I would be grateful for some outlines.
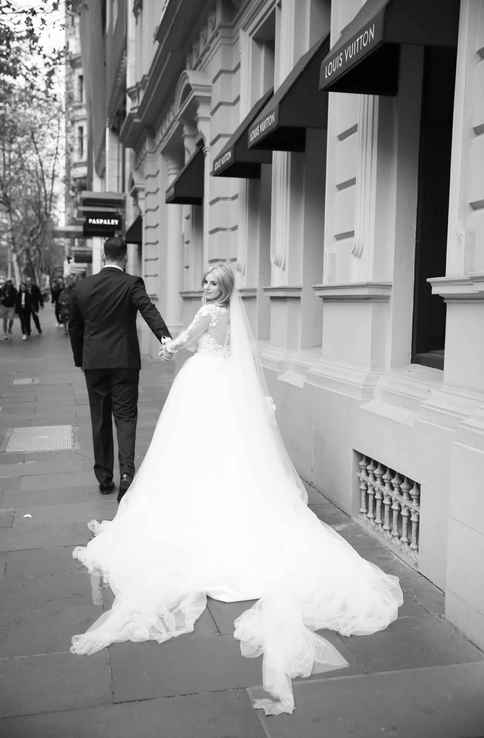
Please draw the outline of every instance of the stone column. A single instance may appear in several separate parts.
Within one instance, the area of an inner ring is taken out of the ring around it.
[[[166,275],[164,303],[165,307],[163,316],[172,334],[178,333],[182,326],[183,303],[179,293],[183,288],[183,236],[181,219],[182,215],[182,207],[168,204],[165,208],[165,218],[166,224],[165,235],[166,239],[165,250],[166,257],[165,264]],[[178,163],[166,153],[164,157],[166,165],[167,183],[167,189],[177,176],[180,170]]]
[[[379,100],[378,96],[361,95],[360,100],[360,109],[358,127],[360,135],[359,162],[357,174],[357,193],[354,242],[352,252],[354,257],[352,273],[355,281],[365,281],[373,278],[371,262],[375,244],[376,196],[376,182],[378,143],[378,126]]]

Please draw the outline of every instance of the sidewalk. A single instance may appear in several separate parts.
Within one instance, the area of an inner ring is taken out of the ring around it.
[[[72,547],[88,542],[87,520],[112,518],[116,509],[115,495],[100,496],[92,472],[89,412],[82,372],[73,367],[68,339],[54,326],[51,304],[41,313],[45,335],[0,344],[0,738],[333,738],[389,736],[401,738],[475,738],[484,735],[484,655],[443,619],[443,597],[439,590],[399,560],[315,490],[310,491],[310,505],[319,517],[335,527],[363,556],[400,577],[406,599],[399,618],[387,631],[372,636],[346,638],[324,632],[348,662],[347,668],[310,677],[295,684],[296,712],[291,716],[265,718],[251,707],[251,698],[261,681],[261,660],[244,659],[232,634],[232,619],[247,608],[247,603],[225,604],[212,601],[192,633],[165,644],[118,644],[90,657],[69,654],[70,636],[84,631],[110,602],[109,591],[103,591],[104,602],[99,605],[99,593],[80,564],[71,558]],[[145,359],[142,373],[136,463],[142,460],[171,381],[171,366]],[[66,448],[72,437],[69,426],[73,427],[74,448]]]

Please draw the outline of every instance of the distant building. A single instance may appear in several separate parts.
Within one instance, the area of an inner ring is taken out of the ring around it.
[[[131,270],[139,270],[172,331],[186,323],[200,304],[202,270],[218,259],[230,259],[239,269],[243,295],[259,346],[284,437],[300,473],[446,592],[446,615],[481,647],[484,642],[484,517],[480,509],[484,476],[484,36],[484,3],[470,0],[410,3],[400,0],[84,0],[81,12],[83,56],[92,96],[93,156],[98,188],[125,194]],[[143,327],[143,350],[155,355],[158,344]]]
[[[78,13],[66,8],[65,31],[67,53],[65,65],[65,98],[66,108],[65,131],[65,215],[66,225],[71,226],[82,222],[78,217],[79,196],[82,191],[89,189],[91,177],[89,163],[89,120],[86,101],[85,79],[81,56],[80,41],[80,19]],[[67,270],[71,272],[82,272],[89,268],[92,258],[91,249],[84,238],[75,238],[67,240],[67,254],[70,258]]]

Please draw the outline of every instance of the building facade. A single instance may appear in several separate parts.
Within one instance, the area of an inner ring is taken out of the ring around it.
[[[67,51],[65,65],[65,186],[65,224],[73,228],[78,222],[78,209],[80,193],[89,189],[90,176],[89,165],[89,119],[86,101],[85,78],[81,55],[79,15],[66,8],[65,19],[65,35]],[[66,268],[68,272],[89,271],[91,262],[91,253],[85,239],[81,237],[72,237],[65,252],[69,262]]]
[[[92,26],[86,48],[103,27],[98,51],[114,58],[102,95],[104,115],[94,111],[98,188],[124,192],[131,270],[140,272],[173,333],[188,321],[200,304],[202,274],[207,265],[222,258],[233,261],[277,409],[281,430],[300,473],[446,592],[446,615],[482,648],[484,644],[484,595],[475,582],[484,577],[484,523],[479,513],[484,465],[484,255],[484,4],[479,0],[443,0],[437,14],[433,3],[396,0],[200,0],[111,0],[101,4],[88,1],[81,12],[81,28],[89,30],[89,14],[104,13],[103,25]],[[156,355],[158,345],[143,326],[143,351]],[[90,82],[95,87],[97,61]]]

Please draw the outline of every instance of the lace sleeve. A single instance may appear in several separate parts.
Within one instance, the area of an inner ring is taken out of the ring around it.
[[[173,340],[168,339],[164,345],[170,353],[174,353],[180,349],[185,348],[189,349],[196,344],[198,340],[209,327],[212,317],[212,311],[210,306],[204,305],[199,309],[190,325],[184,330]]]

